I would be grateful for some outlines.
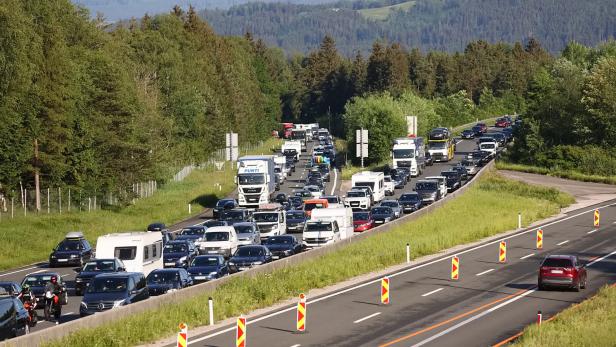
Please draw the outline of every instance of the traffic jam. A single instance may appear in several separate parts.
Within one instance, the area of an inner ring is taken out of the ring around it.
[[[498,131],[490,131],[485,123],[479,123],[455,137],[448,128],[432,128],[427,138],[413,136],[394,139],[391,150],[391,163],[381,171],[362,171],[352,175],[349,189],[341,196],[336,162],[337,154],[332,135],[317,124],[301,124],[283,123],[282,136],[285,140],[276,154],[239,157],[237,164],[237,198],[220,199],[212,210],[212,218],[180,230],[171,231],[163,222],[152,223],[142,232],[124,232],[98,236],[95,250],[81,232],[69,232],[50,253],[48,268],[26,274],[21,281],[0,281],[0,296],[10,297],[13,310],[17,312],[14,325],[3,338],[27,333],[42,320],[55,324],[130,304],[197,284],[213,280],[345,239],[395,220],[435,202],[463,186],[513,139],[513,129],[521,123],[520,115],[516,120],[506,116],[497,121]],[[451,165],[458,144],[462,140],[476,140],[476,149],[465,153],[462,159]],[[65,271],[59,269],[74,268],[74,280],[67,280]]]

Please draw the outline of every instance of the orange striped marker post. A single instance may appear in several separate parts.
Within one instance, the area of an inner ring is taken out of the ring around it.
[[[390,294],[389,287],[390,281],[388,277],[384,277],[381,281],[381,304],[386,305],[390,304]]]
[[[600,225],[600,211],[597,209],[595,209],[594,212],[594,227],[598,228]]]
[[[453,256],[455,257],[452,257],[451,270],[451,279],[454,280],[458,280],[459,278],[459,266],[460,266],[459,262],[459,258],[457,256]]]
[[[536,249],[540,250],[541,249],[543,248],[543,231],[542,229],[538,229],[536,235]]]
[[[297,307],[297,321],[296,319],[297,327],[297,331],[301,333],[305,333],[306,321],[306,298],[305,296],[302,292],[299,297],[299,301]]]
[[[246,318],[242,316],[241,316],[237,318],[236,331],[236,347],[246,347]]]
[[[177,347],[187,347],[187,325],[184,323],[180,323],[179,326],[180,331],[177,336]]]
[[[506,256],[507,248],[506,241],[502,241],[500,242],[499,251],[499,262],[501,263],[505,263],[506,261]]]

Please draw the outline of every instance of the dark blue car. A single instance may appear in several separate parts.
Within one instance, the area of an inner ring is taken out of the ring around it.
[[[371,214],[373,218],[375,226],[381,225],[382,224],[387,223],[395,219],[395,215],[393,210],[391,207],[381,206],[376,206],[378,207],[373,207],[371,210]]]
[[[92,257],[92,248],[81,232],[69,232],[66,236],[64,240],[59,243],[52,251],[49,257],[49,267],[53,267],[70,265],[82,267],[84,263]]]
[[[277,259],[287,257],[299,253],[303,250],[303,244],[298,242],[294,235],[281,235],[277,236],[272,236],[263,241],[263,245],[268,248],[272,255],[272,259]]]
[[[229,270],[232,273],[246,270],[255,266],[261,265],[272,261],[272,255],[268,248],[262,245],[255,245],[251,246],[244,246],[237,249],[235,253],[228,262]]]
[[[164,246],[163,253],[163,263],[165,268],[170,267],[182,267],[186,268],[190,263],[194,257],[198,255],[198,251],[195,246],[193,242],[186,240],[181,240],[179,241],[176,240],[169,242]]]
[[[307,219],[304,211],[300,210],[291,210],[286,212],[287,228],[287,233],[292,233],[294,232],[299,233],[303,232],[304,226]]]
[[[85,316],[141,301],[149,298],[149,293],[145,277],[142,273],[128,272],[117,273],[101,274],[94,277],[87,289],[82,300],[80,307],[80,316]]]
[[[399,203],[402,205],[404,213],[408,213],[413,212],[421,208],[422,207],[422,203],[421,198],[418,193],[412,192],[414,193],[406,193],[401,195],[399,199]]]
[[[151,272],[146,278],[148,291],[150,296],[160,295],[176,291],[183,288],[193,285],[193,281],[188,272],[182,268],[171,268],[169,269],[157,269]]]
[[[104,273],[122,272],[125,271],[125,266],[122,261],[116,258],[111,258],[109,259],[95,259],[87,262],[77,275],[75,281],[75,295],[82,295],[92,278],[99,274]]]
[[[194,283],[198,283],[216,279],[228,275],[229,271],[223,255],[201,255],[194,259],[187,270],[192,278]]]

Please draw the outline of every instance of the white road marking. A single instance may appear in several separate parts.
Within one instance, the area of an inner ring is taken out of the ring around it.
[[[291,347],[299,347],[302,345],[298,344],[294,344],[296,345],[292,345]]]
[[[557,247],[558,246],[565,244],[569,242],[569,240],[564,240],[566,241],[563,241],[559,243],[557,243]]]
[[[0,274],[0,277],[9,275],[14,274],[21,272],[24,272],[32,269],[36,269],[38,267],[28,267],[30,268],[26,268],[10,272],[6,273]],[[44,269],[38,272],[40,272],[45,271]],[[37,272],[35,272],[35,273],[39,273]]]
[[[539,229],[549,227],[594,211],[596,209],[604,209],[609,207],[616,206],[616,202],[588,210],[554,221],[527,230],[507,237],[498,239],[481,245],[479,245],[457,253],[459,255],[472,252],[479,249],[494,245],[502,241],[525,235],[534,232]],[[379,278],[323,296],[307,302],[308,305],[329,299],[333,297],[339,296],[358,289],[381,282],[381,276]],[[450,261],[452,255],[446,255],[442,257],[413,267],[411,267],[389,275],[390,278],[402,275],[412,271],[415,271],[434,264],[445,261]],[[247,326],[288,312],[296,310],[296,305],[282,310],[273,312],[269,314],[247,321]],[[227,328],[208,335],[203,336],[199,338],[189,339],[188,344],[189,345],[230,332],[235,331],[236,327],[234,325]]]
[[[588,267],[607,258],[611,256],[612,255],[616,254],[616,251],[614,251],[600,258],[596,259],[595,260],[590,262],[587,264],[585,265]]]
[[[67,276],[70,274],[65,274],[60,276],[62,277],[62,278]]]
[[[535,255],[535,253],[530,253],[532,254],[529,254],[520,258],[521,260],[526,259]]]
[[[433,294],[438,292],[444,289],[444,288],[440,287],[442,288],[439,288],[435,290],[429,292],[422,295],[420,296],[425,297],[426,297]]]
[[[588,231],[587,234],[591,234],[597,231],[599,229],[595,229]]]
[[[337,182],[337,170],[338,169],[334,168],[334,181],[331,192],[330,191],[330,195],[334,195],[335,190]]]
[[[75,313],[73,312],[70,312],[63,314],[63,316],[71,315]]]
[[[495,270],[494,268],[487,270],[480,273],[476,274],[476,276],[481,276],[485,274],[489,273]]]
[[[352,323],[354,323],[356,324],[364,321],[377,316],[381,314],[381,312],[377,312],[375,313],[370,315],[363,318],[357,320]]]

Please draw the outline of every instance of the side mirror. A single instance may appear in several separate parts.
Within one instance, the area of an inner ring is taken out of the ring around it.
[[[138,294],[138,290],[131,290],[129,293],[129,294],[134,295]]]
[[[121,267],[118,267],[117,271],[120,272],[126,271],[125,268]]]

